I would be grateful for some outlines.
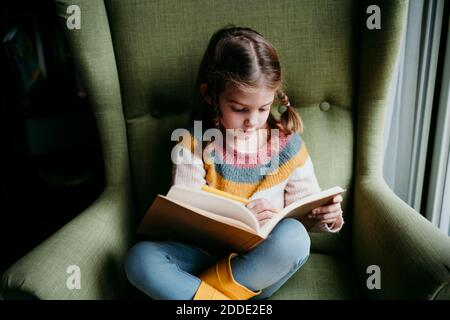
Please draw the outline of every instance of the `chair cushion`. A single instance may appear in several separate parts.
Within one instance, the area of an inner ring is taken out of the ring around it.
[[[356,299],[362,297],[359,292],[354,274],[352,270],[351,259],[345,256],[331,255],[316,253],[311,253],[307,262],[302,266],[300,270],[291,277],[274,295],[269,298],[271,300],[333,300]]]

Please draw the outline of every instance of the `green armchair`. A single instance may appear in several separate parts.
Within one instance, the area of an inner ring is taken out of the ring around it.
[[[65,28],[70,47],[90,100],[100,133],[105,168],[106,186],[100,197],[87,209],[9,268],[2,276],[0,296],[4,299],[128,299],[141,297],[126,279],[122,263],[125,254],[135,241],[135,228],[157,193],[165,193],[169,189],[171,169],[170,152],[172,144],[169,137],[173,129],[189,126],[189,112],[195,101],[195,80],[201,57],[213,32],[229,23],[255,28],[272,42],[279,51],[289,96],[305,123],[303,137],[307,144],[322,188],[340,185],[348,189],[343,204],[346,225],[339,234],[311,234],[312,246],[309,261],[270,299],[346,299],[387,298],[450,299],[450,239],[395,195],[382,179],[382,151],[383,123],[388,87],[405,23],[408,1],[268,1],[234,1],[56,0],[58,13],[64,26],[71,13],[67,8],[74,4],[80,7],[81,29]],[[381,29],[366,28],[367,6],[377,4],[381,10]],[[370,289],[371,265],[378,266],[381,289]],[[70,286],[71,266],[78,266],[79,286]]]

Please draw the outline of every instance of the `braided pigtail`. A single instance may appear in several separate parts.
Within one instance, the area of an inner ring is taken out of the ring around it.
[[[278,127],[286,133],[302,133],[303,129],[303,122],[301,118],[292,105],[290,104],[288,96],[281,90],[277,90],[277,95],[280,100],[282,104],[280,109],[281,116]]]

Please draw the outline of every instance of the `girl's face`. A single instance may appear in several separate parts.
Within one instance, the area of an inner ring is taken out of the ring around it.
[[[263,87],[256,89],[251,92],[245,92],[231,86],[230,86],[219,96],[219,106],[221,113],[220,124],[226,129],[233,129],[234,134],[239,134],[238,137],[242,137],[246,139],[256,133],[258,129],[266,128],[266,123],[270,113],[272,103],[273,103],[276,91],[274,88],[274,90]]]

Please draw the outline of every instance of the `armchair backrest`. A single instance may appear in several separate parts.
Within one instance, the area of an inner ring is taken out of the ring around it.
[[[367,19],[366,7],[370,6],[359,1],[336,0],[280,1],[261,0],[255,1],[178,1],[57,0],[59,14],[64,21],[71,15],[66,8],[75,3],[80,7],[81,29],[66,30],[76,62],[94,109],[102,140],[107,185],[130,184],[134,190],[138,217],[143,215],[157,193],[166,193],[169,187],[172,163],[170,159],[171,133],[175,128],[188,126],[189,113],[195,102],[194,86],[201,57],[213,32],[229,23],[254,28],[274,44],[280,55],[287,94],[303,119],[305,126],[303,136],[314,163],[317,177],[322,188],[338,185],[348,189],[343,205],[346,221],[351,221],[351,198],[355,168],[357,116],[360,82],[377,70],[376,66],[361,73],[359,66],[362,61],[370,64],[370,48],[362,50],[360,38]],[[378,87],[385,88],[389,77],[379,79]],[[373,30],[380,38],[387,31]],[[395,4],[386,8],[388,16],[393,10]],[[364,41],[365,45],[377,45],[376,41]],[[383,63],[385,57],[379,55],[376,63]],[[382,130],[380,121],[373,130]],[[390,57],[387,71],[392,65]]]

